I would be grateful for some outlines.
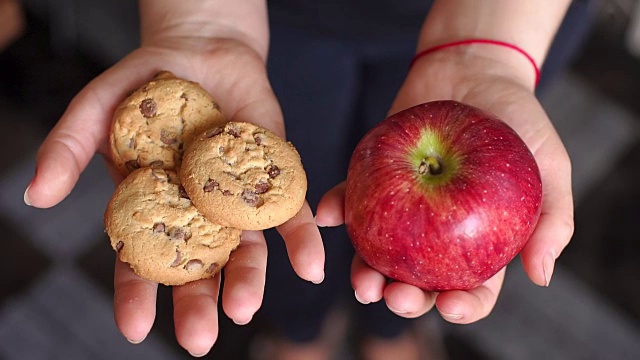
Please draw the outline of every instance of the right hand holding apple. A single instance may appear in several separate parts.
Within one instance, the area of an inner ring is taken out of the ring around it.
[[[532,282],[541,286],[548,286],[553,270],[555,260],[568,243],[573,233],[573,205],[571,187],[571,169],[568,155],[552,124],[534,95],[532,78],[518,72],[518,68],[487,57],[477,57],[455,58],[455,52],[442,51],[423,58],[413,66],[389,113],[393,114],[418,104],[436,100],[449,99],[468,104],[494,114],[513,128],[525,142],[533,154],[540,169],[543,190],[541,213],[538,223],[527,243],[520,253],[524,268]],[[352,262],[351,281],[357,299],[363,303],[377,302],[384,298],[389,309],[400,316],[409,318],[421,316],[435,305],[445,320],[456,323],[472,323],[487,316],[495,304],[504,279],[504,268],[483,284],[472,289],[435,292],[423,290],[415,286],[397,281],[388,282],[386,277],[366,264],[357,254]],[[321,226],[335,226],[344,223],[345,182],[326,193],[318,207],[316,221]]]

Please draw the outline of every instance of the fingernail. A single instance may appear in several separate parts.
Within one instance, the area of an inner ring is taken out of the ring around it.
[[[311,281],[313,284],[319,284],[323,282],[325,277],[325,274],[323,270],[321,278],[319,280]]]
[[[318,227],[326,227],[326,225],[321,224],[317,222],[317,216],[314,216],[314,221]]]
[[[355,297],[357,301],[363,304],[366,304],[364,305],[371,303],[368,301],[363,301],[363,300],[359,298],[357,291],[354,291]]]
[[[545,282],[545,286],[548,287],[550,283],[552,275],[554,270],[555,260],[556,258],[552,252],[546,254],[543,260],[543,270]]]
[[[232,319],[235,324],[238,325],[245,325],[249,323],[252,319],[252,317],[251,317],[245,321],[240,320]]]
[[[195,354],[191,352],[188,353],[193,357],[195,357],[199,358],[205,356],[210,351],[206,351],[208,352],[205,352],[201,354]]]
[[[126,340],[132,344],[136,345],[141,343],[146,339],[146,335],[145,337],[141,338],[143,339],[135,340],[127,338],[128,339]]]
[[[31,185],[29,185],[26,189],[24,193],[23,199],[25,204],[29,206],[33,206],[32,205],[29,198],[28,193],[30,189]]]
[[[457,314],[441,313],[441,314],[445,319],[452,320],[459,320],[464,316],[461,314]]]
[[[386,306],[390,309],[389,310],[396,314],[401,315],[406,314],[409,312],[407,311],[399,310],[393,309],[395,308],[389,307],[388,305]]]

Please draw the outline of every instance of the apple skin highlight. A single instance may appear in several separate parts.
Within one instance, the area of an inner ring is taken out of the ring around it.
[[[507,265],[522,249],[531,235],[540,216],[542,197],[542,185],[539,169],[531,152],[515,131],[495,116],[474,107],[453,101],[436,101],[418,105],[395,114],[380,122],[361,139],[352,155],[348,170],[345,198],[345,225],[356,251],[367,264],[389,278],[416,286],[428,291],[467,290],[479,286]]]

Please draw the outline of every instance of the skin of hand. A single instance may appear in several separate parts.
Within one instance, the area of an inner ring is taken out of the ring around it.
[[[533,93],[534,71],[529,62],[520,54],[508,49],[491,49],[491,45],[470,45],[440,50],[419,59],[411,69],[389,113],[394,113],[417,104],[434,100],[451,99],[475,106],[495,114],[515,129],[531,150],[540,168],[544,192],[541,217],[533,234],[520,254],[526,272],[533,283],[542,286],[548,286],[553,270],[555,261],[569,241],[573,233],[573,205],[571,183],[571,167],[568,155],[550,120]],[[429,311],[435,305],[442,316],[450,322],[462,324],[475,322],[487,316],[495,305],[504,279],[505,268],[478,288],[467,291],[428,292],[401,282],[388,282],[385,277],[367,265],[356,255],[352,264],[351,282],[358,300],[363,303],[377,302],[384,298],[389,309],[400,316],[408,318],[418,317]],[[318,206],[316,220],[319,226],[335,226],[344,223],[344,182],[326,193]]]
[[[111,163],[108,141],[113,112],[129,91],[147,82],[160,70],[168,70],[183,78],[199,82],[221,106],[228,119],[251,122],[268,128],[284,138],[284,124],[280,108],[266,75],[265,56],[243,42],[229,38],[211,38],[182,36],[175,38],[159,38],[149,41],[89,83],[70,103],[66,111],[40,147],[36,161],[36,174],[25,193],[25,203],[42,209],[54,206],[69,194],[88,163],[96,153],[103,155],[116,182],[121,181]],[[239,325],[248,323],[261,304],[264,290],[267,255],[267,247],[262,232],[244,231],[240,245],[224,268],[225,284],[222,296],[222,306],[226,315]],[[193,356],[202,356],[210,350],[218,336],[218,319],[217,306],[220,290],[220,274],[211,279],[197,281],[173,288],[174,319],[177,341]],[[114,314],[118,328],[131,343],[139,343],[147,336],[155,320],[157,284],[138,277],[127,264],[116,260],[114,280]],[[324,250],[321,237],[307,202],[296,216],[277,228],[286,244],[292,266],[300,278],[319,284],[324,278]]]

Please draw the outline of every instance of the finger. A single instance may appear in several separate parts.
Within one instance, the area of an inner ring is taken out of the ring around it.
[[[397,315],[407,318],[415,318],[423,315],[432,309],[435,303],[436,293],[425,291],[417,287],[401,282],[390,282],[384,290],[384,297],[388,308]]]
[[[385,288],[387,281],[384,275],[375,270],[368,265],[357,255],[355,255],[352,262],[351,269],[351,280],[352,286],[355,292],[355,296],[358,301],[363,304],[367,304],[379,301],[383,298]]]
[[[553,159],[552,164],[540,163],[543,187],[543,200],[540,218],[534,232],[521,252],[521,258],[524,268],[532,282],[541,286],[549,286],[553,272],[555,261],[570,241],[574,231],[573,204],[570,163],[567,156],[562,157],[563,151],[557,151],[554,155],[548,154],[546,158]]]
[[[321,236],[308,203],[305,201],[300,211],[291,219],[285,223],[276,228],[285,241],[287,252],[294,270],[302,279],[318,284],[324,280],[324,270],[325,254]]]
[[[127,92],[149,77],[153,71],[149,68],[139,71],[121,71],[126,65],[120,63],[107,71],[92,81],[74,97],[62,117],[46,138],[39,149],[36,159],[36,172],[25,192],[24,197],[26,203],[35,207],[46,208],[56,205],[67,196],[75,185],[80,175],[99,148],[107,143],[107,139],[111,122],[111,115],[117,105],[125,96]],[[101,149],[104,154],[107,149]]]
[[[55,205],[67,196],[75,185],[81,173],[86,167],[98,148],[98,144],[104,140],[106,117],[86,107],[96,104],[89,104],[95,101],[95,97],[90,91],[83,91],[70,104],[62,118],[49,134],[40,147],[36,157],[36,172],[25,193],[24,197],[26,204],[41,208],[47,208]],[[98,109],[106,114],[106,110]]]
[[[244,231],[242,237],[241,245],[231,254],[229,261],[224,268],[225,282],[222,300],[223,308],[228,317],[232,319],[236,324],[243,325],[249,323],[262,302],[264,293],[267,258],[267,247],[262,232],[252,231]]]
[[[157,283],[143,279],[136,275],[129,265],[117,259],[116,261],[114,277],[114,313],[116,324],[123,336],[133,343],[140,343],[145,339],[151,329],[155,319],[156,311]]]
[[[208,353],[217,339],[218,333],[218,316],[217,309],[220,281],[220,275],[219,273],[214,277],[209,279],[194,281],[181,286],[177,286],[173,288],[174,321],[176,336],[178,343],[192,355],[198,357],[203,356]]]
[[[342,182],[331,189],[322,197],[318,205],[316,216],[316,224],[321,227],[336,226],[342,225],[344,222],[344,201],[346,185],[346,182]]]
[[[436,305],[440,313],[444,319],[450,322],[460,324],[466,324],[475,322],[488,316],[494,307],[504,280],[506,267],[482,285],[474,289],[466,291],[458,290],[448,291],[440,293],[436,299]]]

